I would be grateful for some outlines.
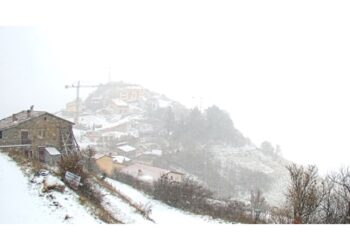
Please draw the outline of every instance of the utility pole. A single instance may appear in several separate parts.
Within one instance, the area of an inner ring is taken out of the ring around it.
[[[66,85],[65,88],[76,88],[76,107],[74,121],[76,125],[79,123],[79,102],[80,88],[93,88],[101,86],[103,84],[97,85],[81,85],[79,80],[77,83],[78,84]]]

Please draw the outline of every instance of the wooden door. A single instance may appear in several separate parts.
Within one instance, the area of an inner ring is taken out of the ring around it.
[[[38,152],[39,150],[39,161],[41,162],[45,162],[45,148],[43,147],[39,147]]]

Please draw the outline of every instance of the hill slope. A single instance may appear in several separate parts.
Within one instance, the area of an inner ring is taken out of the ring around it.
[[[116,149],[115,145],[122,142],[128,143],[137,148],[141,160],[147,159],[151,164],[163,168],[181,171],[196,177],[214,191],[218,197],[228,197],[247,200],[252,189],[261,189],[265,194],[270,204],[277,204],[282,200],[287,178],[285,166],[290,163],[277,153],[269,152],[256,146],[235,127],[228,113],[215,106],[202,111],[195,109],[189,110],[179,103],[164,96],[138,86],[121,82],[104,84],[91,94],[83,104],[83,114],[80,118],[80,129],[76,130],[77,137],[81,146],[93,145],[99,152],[114,153]],[[144,157],[144,152],[152,149],[162,150],[162,154],[158,157]],[[62,112],[68,117],[66,112]]]
[[[66,186],[64,193],[55,191],[43,192],[43,187],[40,178],[29,173],[24,174],[21,170],[28,170],[25,166],[21,167],[9,157],[0,152],[0,223],[4,224],[59,224],[57,223],[90,224],[103,223],[86,207],[79,202],[79,195]],[[174,208],[155,200],[127,185],[107,178],[107,182],[122,194],[130,199],[132,203],[148,205],[151,210],[150,216],[153,220],[149,220],[144,217],[133,207],[129,203],[122,199],[115,193],[100,186],[99,188],[103,196],[102,205],[111,215],[122,223],[128,224],[132,223],[143,224],[156,224],[217,223],[221,221],[211,219],[210,217],[197,215]]]
[[[21,171],[19,166],[10,158],[4,154],[0,153],[0,224],[10,224],[14,223],[19,224],[48,224],[67,223],[90,224],[101,223],[101,221],[93,216],[87,209],[79,203],[79,196],[67,189],[63,194],[58,192],[50,193],[42,193],[42,186],[34,182],[30,182],[27,176]]]

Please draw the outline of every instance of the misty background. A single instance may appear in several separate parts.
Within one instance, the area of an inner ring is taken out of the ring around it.
[[[5,117],[34,105],[36,109],[55,112],[63,108],[67,102],[75,99],[75,91],[63,87],[79,80],[84,84],[106,83],[109,79],[134,83],[164,94],[190,107],[199,106],[203,108],[215,104],[229,112],[236,127],[258,145],[265,140],[280,145],[285,158],[303,164],[315,164],[324,172],[349,164],[350,121],[348,111],[350,104],[348,86],[350,79],[349,70],[350,62],[349,5],[344,1],[294,1],[288,4],[277,1],[246,1],[239,3],[224,1],[179,1],[172,3],[161,1],[129,1],[121,2],[103,1],[88,3],[77,1],[50,3],[43,1],[10,1],[0,11],[0,105],[0,118]],[[85,98],[93,89],[82,89],[82,94]]]

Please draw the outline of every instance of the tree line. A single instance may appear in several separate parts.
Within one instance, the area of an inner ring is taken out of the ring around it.
[[[282,215],[287,218],[286,222],[298,224],[346,224],[350,223],[350,168],[342,168],[337,172],[332,173],[322,178],[318,173],[317,167],[313,165],[305,166],[299,166],[295,164],[287,166],[290,180],[286,195],[286,202],[284,206],[275,211],[275,215]]]
[[[244,137],[234,126],[229,114],[216,106],[211,106],[202,112],[198,108],[190,109],[192,110],[174,108],[170,107],[157,109],[148,113],[149,117],[154,120],[158,130],[163,131],[168,135],[169,140],[185,145],[193,144],[195,142],[201,144],[220,143],[224,143],[236,146],[242,146],[250,143],[249,139]]]

